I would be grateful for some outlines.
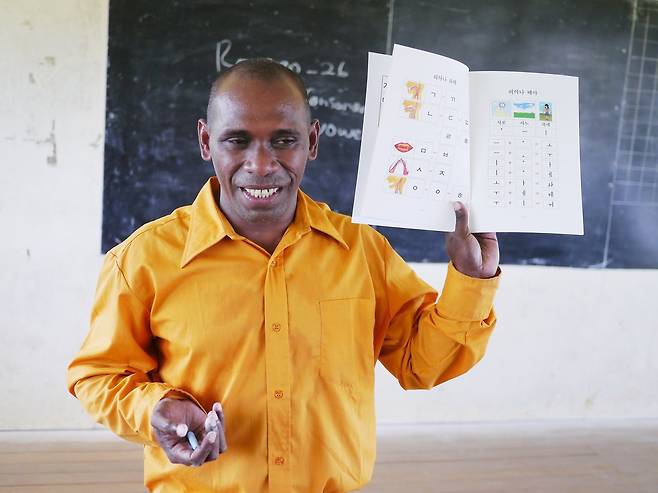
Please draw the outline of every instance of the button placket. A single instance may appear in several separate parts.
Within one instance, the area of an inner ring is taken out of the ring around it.
[[[291,429],[290,376],[290,353],[288,333],[285,329],[288,324],[288,315],[287,292],[282,257],[278,256],[271,259],[266,273],[264,290],[265,326],[272,330],[265,330],[266,385],[269,397],[267,401],[267,419],[269,478],[269,490],[273,493],[288,492],[292,481],[288,458],[290,449]]]

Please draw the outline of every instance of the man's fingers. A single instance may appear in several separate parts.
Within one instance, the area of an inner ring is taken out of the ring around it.
[[[219,419],[215,411],[211,411],[206,418],[204,425],[205,430],[207,433],[217,429],[219,425]]]
[[[224,453],[227,449],[227,444],[225,436],[225,422],[223,410],[221,403],[217,402],[212,405],[212,411],[216,413],[219,419],[219,442],[220,440],[219,449],[219,453]]]
[[[184,437],[188,434],[188,430],[189,430],[187,425],[183,423],[181,423],[175,426],[175,432],[178,437]]]
[[[227,443],[223,426],[220,426],[218,434],[219,442],[219,452],[220,454],[226,452],[227,448]]]
[[[212,410],[206,415],[203,410],[190,401],[173,401],[173,403],[163,400],[155,408],[151,418],[151,423],[154,429],[158,442],[172,463],[198,467],[205,462],[217,459],[225,447],[225,439],[222,428],[223,412],[220,403],[215,403]]]
[[[190,465],[198,467],[204,463],[209,455],[212,451],[217,438],[216,432],[212,432],[205,435],[199,446],[196,450],[192,451],[189,457]]]
[[[206,459],[206,461],[212,461],[217,459],[221,453],[220,448],[220,440],[218,436],[218,431],[211,431],[208,435],[212,435],[212,437],[209,437],[210,441],[212,442],[213,446],[210,453]]]
[[[217,459],[221,451],[220,449],[221,441],[218,436],[221,426],[219,420],[219,418],[214,410],[209,412],[204,424],[206,433],[213,433],[213,437],[211,441],[213,442],[213,447],[211,452],[207,457],[206,461],[211,461]]]
[[[455,229],[455,233],[462,237],[468,236],[470,232],[469,230],[468,223],[469,216],[468,211],[465,205],[461,202],[453,202],[453,207],[455,211],[456,219]]]
[[[221,426],[224,427],[224,416],[223,409],[220,403],[219,402],[215,402],[212,407],[212,411],[214,411],[218,417],[220,422]]]

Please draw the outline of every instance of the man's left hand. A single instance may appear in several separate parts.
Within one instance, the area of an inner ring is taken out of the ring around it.
[[[446,251],[456,269],[467,276],[478,278],[491,278],[497,273],[499,261],[499,251],[496,233],[471,233],[468,224],[468,210],[462,202],[455,202],[456,225],[455,231],[446,234]]]

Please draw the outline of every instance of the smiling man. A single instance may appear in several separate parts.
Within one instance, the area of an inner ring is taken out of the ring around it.
[[[307,162],[318,156],[319,123],[311,118],[303,83],[296,74],[269,60],[257,59],[242,62],[226,72],[213,84],[206,119],[197,122],[201,158],[213,163],[215,173],[192,204],[145,225],[108,253],[99,279],[89,334],[69,367],[68,385],[94,419],[123,437],[145,446],[145,484],[152,492],[344,492],[358,489],[372,478],[375,453],[374,365],[379,360],[406,389],[430,388],[467,371],[481,359],[496,321],[491,303],[499,280],[497,239],[494,233],[470,234],[466,207],[456,203],[457,229],[445,237],[451,261],[441,296],[415,274],[379,233],[309,198],[299,188]]]
[[[303,88],[274,69],[271,73],[261,68],[259,78],[237,74],[224,76],[213,84],[206,120],[198,121],[198,131],[201,155],[204,160],[212,161],[220,186],[219,202],[220,208],[236,231],[272,253],[293,219],[297,204],[297,194],[307,161],[316,159],[318,147],[319,124],[317,120],[311,122],[310,110],[302,94]]]

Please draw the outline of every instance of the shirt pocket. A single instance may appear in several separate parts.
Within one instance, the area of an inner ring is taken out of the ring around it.
[[[325,381],[346,387],[358,395],[361,390],[371,387],[374,373],[373,338],[374,316],[374,303],[371,299],[359,298],[340,299],[320,301],[321,335],[320,374]]]

